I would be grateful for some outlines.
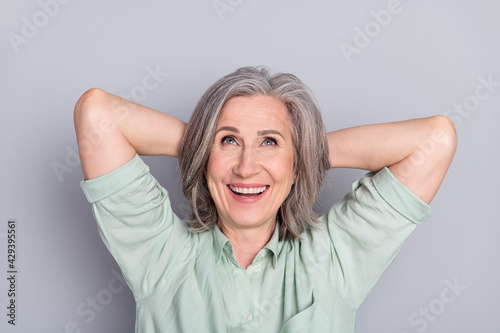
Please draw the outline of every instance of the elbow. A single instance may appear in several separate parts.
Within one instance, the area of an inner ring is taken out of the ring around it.
[[[107,93],[103,90],[99,88],[91,88],[84,93],[79,99],[76,104],[74,110],[75,113],[81,113],[94,108],[94,106],[100,104],[106,97]]]
[[[451,119],[443,115],[438,115],[430,118],[432,122],[431,138],[440,148],[441,153],[446,156],[454,156],[457,147],[458,139],[457,132],[454,124]]]
[[[109,98],[109,94],[103,90],[98,88],[92,88],[88,90],[80,97],[75,106],[73,114],[74,118],[75,127],[78,127],[81,123],[90,121],[100,115],[102,111],[106,109],[106,102]]]

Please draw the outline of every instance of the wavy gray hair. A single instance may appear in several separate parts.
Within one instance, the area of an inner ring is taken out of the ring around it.
[[[272,76],[266,67],[243,67],[217,81],[207,90],[198,103],[187,126],[185,134],[180,145],[179,160],[182,188],[191,210],[186,222],[188,229],[194,232],[207,231],[217,224],[218,216],[216,207],[208,188],[205,176],[219,116],[226,102],[233,97],[262,95],[271,97],[285,104],[289,112],[292,125],[291,129],[294,146],[294,170],[297,178],[289,194],[278,211],[277,219],[280,223],[280,240],[299,238],[301,233],[308,228],[315,226],[319,221],[313,209],[313,205],[320,191],[326,172],[329,168],[328,147],[325,129],[321,114],[310,89],[293,74],[285,73],[277,73]]]

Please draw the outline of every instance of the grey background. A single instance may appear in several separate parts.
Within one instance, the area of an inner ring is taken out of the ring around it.
[[[187,120],[202,93],[217,78],[243,65],[266,65],[277,71],[293,72],[315,90],[329,131],[369,123],[393,121],[445,113],[454,118],[459,134],[459,146],[454,161],[439,192],[432,203],[433,217],[413,234],[357,313],[356,332],[498,332],[499,264],[498,171],[500,86],[493,86],[485,99],[486,88],[480,88],[482,100],[475,98],[480,77],[500,83],[499,3],[494,1],[460,1],[401,0],[389,23],[378,31],[372,11],[387,10],[391,1],[283,1],[238,0],[156,1],[67,1],[63,4],[51,0],[33,1],[2,1],[0,51],[1,137],[0,251],[0,332],[133,332],[135,311],[132,295],[114,278],[118,267],[100,241],[90,207],[78,185],[83,176],[78,160],[72,113],[75,102],[87,88],[98,87]],[[6,324],[7,285],[6,280],[6,226],[8,218],[17,218],[18,286],[16,327]],[[186,209],[180,189],[175,159],[167,157],[145,157],[154,175],[170,192],[176,212],[184,217]],[[321,196],[317,211],[321,211],[342,198],[363,171],[339,169],[330,171],[328,184]],[[357,29],[372,28],[369,44],[347,58],[340,45],[355,45]],[[147,91],[142,84],[149,69],[162,71],[155,88]],[[457,113],[452,106],[470,102],[469,111]],[[219,15],[214,5],[224,3],[226,11]],[[460,283],[462,290],[449,290],[448,284]],[[23,26],[35,23],[39,25],[36,31]],[[95,310],[89,305],[93,298],[98,302]],[[430,308],[428,318],[418,312]]]

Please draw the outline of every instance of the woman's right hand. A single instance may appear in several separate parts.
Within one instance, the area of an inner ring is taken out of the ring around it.
[[[98,177],[116,169],[130,161],[137,153],[143,155],[164,155],[177,157],[180,143],[184,134],[186,123],[174,117],[164,113],[132,102],[115,95],[110,94],[98,88],[93,88],[84,93],[77,103],[74,110],[74,122],[83,173],[86,180]]]

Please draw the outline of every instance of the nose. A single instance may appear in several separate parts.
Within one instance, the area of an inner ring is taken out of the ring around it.
[[[243,178],[248,178],[260,172],[260,166],[258,162],[258,158],[256,153],[252,147],[242,149],[237,162],[234,168],[234,173]]]

